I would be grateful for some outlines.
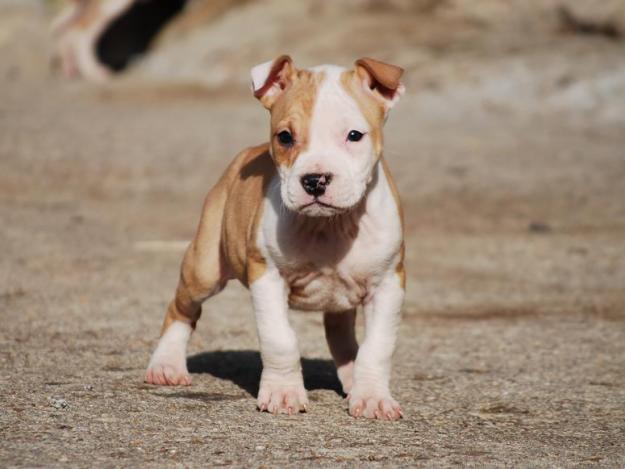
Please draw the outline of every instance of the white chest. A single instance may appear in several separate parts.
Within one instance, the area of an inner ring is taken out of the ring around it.
[[[352,309],[363,303],[385,273],[396,267],[402,242],[402,230],[398,207],[383,172],[368,193],[367,198],[360,209],[331,219],[321,218],[301,219],[289,212],[280,209],[275,200],[266,203],[259,243],[270,264],[279,270],[289,289],[289,305],[295,309],[336,312]],[[270,195],[279,196],[279,191],[270,191]]]

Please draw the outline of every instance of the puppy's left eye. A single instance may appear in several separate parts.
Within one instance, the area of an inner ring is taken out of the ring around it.
[[[364,134],[360,132],[355,130],[351,130],[348,134],[347,139],[349,141],[356,142],[361,140]]]

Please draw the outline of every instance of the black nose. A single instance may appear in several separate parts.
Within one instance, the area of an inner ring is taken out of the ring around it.
[[[304,189],[307,193],[316,197],[320,196],[324,194],[327,186],[331,183],[332,175],[329,173],[312,173],[304,175],[301,179],[301,183]]]

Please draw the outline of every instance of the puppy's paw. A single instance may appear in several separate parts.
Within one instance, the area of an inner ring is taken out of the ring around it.
[[[150,363],[145,375],[145,382],[150,384],[159,385],[169,385],[173,386],[178,385],[182,385],[186,386],[191,385],[191,378],[185,366],[182,366],[169,363]]]
[[[291,415],[301,412],[306,412],[308,404],[308,400],[306,391],[302,384],[293,385],[289,385],[269,383],[261,383],[258,395],[257,404],[259,411],[266,411],[275,414],[283,413]]]
[[[403,417],[403,413],[399,404],[391,396],[389,392],[361,391],[357,388],[354,388],[349,397],[349,414],[356,418],[361,417],[383,420],[397,420]]]
[[[168,328],[165,333],[161,338],[158,345],[151,358],[145,376],[145,382],[157,385],[191,385],[191,378],[186,367],[186,345],[189,339],[192,329],[190,325],[179,321],[175,321]]]

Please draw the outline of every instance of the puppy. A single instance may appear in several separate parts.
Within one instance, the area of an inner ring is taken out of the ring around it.
[[[288,55],[252,68],[253,95],[270,111],[270,142],[240,152],[207,196],[197,232],[186,252],[175,297],[167,309],[159,343],[150,360],[145,379],[148,383],[164,385],[187,385],[192,382],[186,367],[186,345],[200,315],[202,302],[222,290],[230,279],[239,279],[251,292],[263,366],[257,402],[260,411],[289,414],[307,410],[308,400],[303,381],[297,338],[288,321],[288,307],[309,311],[323,311],[326,336],[352,416],[393,420],[403,416],[399,405],[391,395],[389,387],[391,361],[397,335],[405,287],[403,225],[398,194],[382,154],[383,127],[389,111],[404,92],[401,68],[367,58],[359,59],[352,70],[326,65],[306,70],[297,69]],[[356,308],[363,307],[366,335],[359,348],[354,331]]]

